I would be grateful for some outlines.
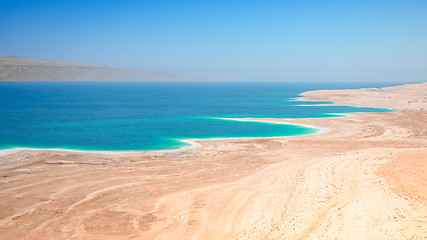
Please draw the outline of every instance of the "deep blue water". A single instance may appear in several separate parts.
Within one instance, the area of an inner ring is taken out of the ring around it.
[[[308,103],[292,101],[300,93],[308,90],[371,87],[385,87],[385,83],[256,83],[236,83],[150,82],[0,82],[0,149],[19,147],[46,148],[59,148],[85,150],[146,150],[175,148],[186,145],[178,139],[202,138],[290,136],[314,133],[316,129],[299,126],[253,122],[243,122],[217,119],[222,117],[229,118],[247,117],[294,118],[314,117],[319,118],[330,117],[332,113],[369,112],[390,111],[383,109],[336,106],[297,106]]]

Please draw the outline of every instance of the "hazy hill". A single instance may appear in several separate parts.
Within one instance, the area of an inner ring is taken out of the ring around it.
[[[194,78],[167,73],[111,67],[76,62],[64,61],[48,61],[6,56],[0,56],[0,81],[177,81],[194,80]]]

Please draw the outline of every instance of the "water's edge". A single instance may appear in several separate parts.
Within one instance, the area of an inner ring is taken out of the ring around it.
[[[219,119],[232,121],[251,122],[257,122],[271,124],[276,124],[296,126],[304,127],[313,130],[313,132],[306,134],[301,134],[289,136],[283,136],[261,137],[225,137],[217,138],[215,137],[183,139],[174,139],[187,145],[181,146],[179,147],[162,149],[146,150],[83,150],[79,149],[57,148],[46,148],[24,147],[14,147],[10,148],[0,149],[0,155],[4,155],[8,153],[17,151],[26,150],[53,151],[79,152],[96,153],[139,153],[156,152],[160,152],[181,151],[187,149],[192,149],[202,146],[197,142],[201,141],[224,140],[247,139],[269,139],[289,137],[307,136],[317,134],[323,133],[327,132],[327,129],[301,124],[291,124],[278,122],[270,120],[256,120],[252,117],[249,121],[247,118],[219,118]],[[333,116],[336,117],[345,117],[349,115],[347,115]],[[270,118],[273,119],[288,119],[286,118]]]
[[[339,117],[349,117],[352,112],[329,113],[325,112],[323,117],[287,117],[283,118],[279,117],[264,117],[259,119],[252,117],[240,117],[236,118],[220,117],[204,117],[206,118],[210,118],[230,121],[247,122],[254,122],[270,124],[278,124],[292,126],[302,127],[306,129],[306,132],[294,135],[270,136],[265,137],[261,136],[241,137],[237,136],[227,137],[213,137],[191,138],[177,138],[171,139],[178,143],[174,146],[166,147],[167,148],[132,150],[95,150],[80,148],[82,149],[63,146],[50,148],[26,146],[7,146],[4,148],[0,149],[0,156],[11,152],[23,150],[58,151],[77,152],[100,153],[124,153],[147,152],[158,152],[181,151],[190,148],[200,147],[199,141],[214,140],[252,139],[275,138],[306,136],[316,134],[324,133],[328,130],[314,126],[310,126],[302,124],[292,123],[285,123],[273,120],[276,119],[280,120],[293,119],[334,118]],[[290,98],[289,101],[295,101],[304,102],[306,103],[294,105],[297,106],[313,106],[317,107],[330,106],[341,106],[331,101],[322,101],[322,103],[314,103],[309,100],[303,100],[301,96],[300,97]],[[348,107],[358,107],[356,106],[345,106]],[[390,109],[385,110],[394,111]]]

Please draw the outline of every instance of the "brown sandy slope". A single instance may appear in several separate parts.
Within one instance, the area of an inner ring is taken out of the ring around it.
[[[409,152],[400,154],[387,164],[379,169],[378,173],[391,183],[391,188],[400,196],[407,198],[425,203],[427,202],[427,151],[423,151],[419,152],[415,151],[416,152]]]
[[[92,153],[61,151],[14,150],[4,152],[0,159],[0,239],[427,239],[426,169],[427,137],[427,112],[414,109],[414,111],[383,113],[365,113],[343,118],[311,119],[265,119],[287,123],[300,123],[324,128],[324,132],[308,136],[281,138],[215,140],[198,140],[198,147],[165,152],[133,153]],[[337,103],[360,105],[371,102],[376,106],[388,106],[389,100],[374,90],[371,95],[363,90],[364,101],[357,102],[358,90],[352,90],[344,94],[339,91],[329,92]],[[390,90],[398,102],[406,103],[418,93],[419,84]],[[329,100],[328,94],[315,99]],[[191,155],[176,155],[180,152],[194,153]],[[425,108],[421,100],[418,109]],[[317,92],[308,92],[306,98]],[[395,109],[408,108],[397,105]]]

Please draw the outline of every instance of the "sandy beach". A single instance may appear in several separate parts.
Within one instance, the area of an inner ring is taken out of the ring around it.
[[[167,151],[110,153],[106,152],[79,152],[55,150],[5,150],[0,156],[0,239],[222,239],[427,239],[427,83],[377,89],[341,90],[323,90],[302,93],[302,101],[332,101],[339,105],[346,105],[389,108],[397,111],[382,113],[357,113],[347,117],[315,119],[261,119],[280,123],[301,124],[322,129],[318,134],[294,137],[194,140],[197,146]]]

